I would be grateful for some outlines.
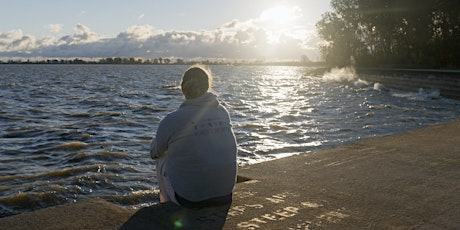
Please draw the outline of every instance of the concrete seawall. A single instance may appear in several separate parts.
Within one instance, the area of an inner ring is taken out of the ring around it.
[[[365,140],[346,145],[243,167],[239,169],[240,181],[236,186],[234,193],[234,201],[231,206],[194,210],[181,208],[170,204],[158,205],[137,210],[127,210],[100,199],[92,199],[80,202],[62,205],[0,219],[0,229],[426,229],[460,229],[460,223],[460,124],[460,120],[402,133]]]
[[[460,70],[436,70],[414,69],[390,69],[368,68],[357,68],[357,73],[361,79],[372,82],[377,82],[381,83],[387,87],[392,88],[416,92],[421,88],[428,91],[433,90],[439,90],[441,96],[454,99],[460,100]]]

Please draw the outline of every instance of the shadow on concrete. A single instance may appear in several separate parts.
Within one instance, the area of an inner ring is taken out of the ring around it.
[[[219,206],[196,209],[190,209],[178,206],[171,203],[166,203],[143,208],[138,211],[129,218],[120,228],[121,230],[136,229],[200,229],[222,229],[224,225],[231,204]]]

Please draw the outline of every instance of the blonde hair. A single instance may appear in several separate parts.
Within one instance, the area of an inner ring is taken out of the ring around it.
[[[200,96],[206,93],[211,87],[212,77],[211,72],[206,66],[202,65],[193,65],[185,71],[184,75],[183,75],[181,84],[182,92],[186,99],[192,99]]]

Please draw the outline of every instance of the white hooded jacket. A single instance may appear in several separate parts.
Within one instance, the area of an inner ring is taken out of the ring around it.
[[[219,102],[216,95],[208,92],[197,98],[185,100],[178,110],[167,115],[160,123],[156,135],[151,144],[150,154],[152,158],[166,157],[165,172],[175,192],[182,197],[191,201],[201,201],[217,197],[228,195],[232,193],[236,178],[237,166],[236,158],[237,152],[237,146],[228,112]]]

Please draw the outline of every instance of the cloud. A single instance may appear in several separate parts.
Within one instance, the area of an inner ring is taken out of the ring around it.
[[[54,33],[58,33],[62,30],[63,26],[63,24],[50,24],[45,27],[51,32]]]
[[[0,57],[14,56],[19,57],[52,57],[59,58],[86,57],[90,58],[117,57],[140,57],[144,58],[175,57],[189,59],[198,57],[207,58],[252,59],[298,59],[302,55],[307,55],[311,60],[315,60],[319,55],[315,43],[320,42],[314,33],[301,26],[290,25],[289,29],[283,28],[274,28],[261,18],[257,18],[245,21],[233,20],[213,30],[189,31],[166,31],[158,30],[150,25],[134,25],[124,30],[114,37],[105,37],[98,34],[83,24],[78,24],[74,26],[75,33],[58,37],[50,35],[38,39],[32,36],[23,34],[22,30],[15,30],[0,34]],[[63,26],[59,24],[47,25],[51,32],[60,31]]]
[[[133,40],[145,41],[145,40],[154,35],[154,28],[150,25],[142,25],[140,26],[137,25],[129,27],[126,31],[119,33],[117,37],[119,39],[127,40],[128,41],[132,39]]]
[[[76,24],[78,25],[75,25],[74,29],[76,33],[62,37],[58,41],[57,45],[73,45],[84,44],[94,42],[99,42],[103,37],[100,36],[96,33],[91,31],[88,27],[81,24]]]
[[[16,29],[18,30],[12,30],[8,32],[4,33],[0,33],[0,43],[5,42],[3,43],[7,43],[13,41],[22,37],[23,35],[23,33],[21,29]]]
[[[14,52],[16,51],[22,53],[31,53],[37,46],[36,42],[35,37],[28,35],[23,35],[23,34],[22,30],[18,29],[20,30],[14,30],[4,33],[0,33],[0,50],[8,52]]]

